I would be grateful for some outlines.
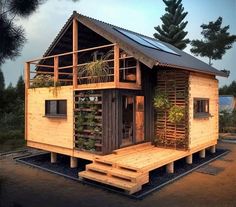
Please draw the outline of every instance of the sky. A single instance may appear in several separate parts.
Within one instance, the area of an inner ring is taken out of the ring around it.
[[[165,12],[165,5],[162,0],[99,0],[80,0],[78,3],[71,0],[48,0],[40,6],[36,12],[26,19],[17,19],[16,23],[24,27],[27,40],[27,43],[25,44],[20,56],[13,61],[8,60],[1,67],[4,73],[6,87],[10,83],[15,85],[20,75],[23,75],[24,62],[31,59],[42,57],[44,53],[75,9],[79,13],[95,18],[99,20],[119,26],[152,37],[155,32],[154,27],[162,24],[160,18]],[[188,14],[184,20],[188,22],[185,30],[188,31],[187,39],[202,39],[200,25],[211,21],[215,21],[219,16],[223,17],[223,26],[230,25],[229,33],[236,34],[236,0],[182,0],[183,5]],[[223,69],[230,70],[230,78],[218,78],[220,86],[231,83],[234,80],[236,80],[236,42],[233,47],[227,51],[221,60],[213,60],[213,66],[219,70]],[[207,63],[209,62],[207,58],[196,57]],[[190,44],[184,51],[190,54]]]

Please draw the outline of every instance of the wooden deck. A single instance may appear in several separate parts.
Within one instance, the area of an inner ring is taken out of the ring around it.
[[[199,151],[202,158],[204,158],[205,154],[205,149],[209,147],[215,148],[216,141],[214,141],[190,150],[186,151],[181,151],[177,150],[154,147],[150,142],[129,147],[123,149],[115,150],[112,154],[103,156],[95,156],[93,163],[86,166],[86,170],[79,173],[80,180],[81,179],[85,178],[120,188],[126,191],[130,194],[134,193],[142,189],[142,185],[149,182],[149,172],[153,170],[166,165],[167,172],[173,173],[174,169],[174,162],[182,158],[186,157],[187,163],[191,164],[192,160],[192,154]]]

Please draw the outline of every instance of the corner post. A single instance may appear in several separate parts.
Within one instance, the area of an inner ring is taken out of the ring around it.
[[[73,20],[73,85],[74,89],[77,88],[78,74],[78,67],[77,69],[78,61],[78,51],[77,53],[78,49],[78,22],[76,17],[74,17]]]
[[[30,64],[31,63],[27,62],[26,61],[24,70],[25,80],[25,140],[27,140],[28,136],[28,90],[30,87]]]
[[[119,72],[119,48],[118,44],[115,44],[114,47],[114,81],[116,88],[119,84],[119,75],[120,77]]]
[[[54,86],[56,86],[56,84],[58,81],[58,72],[59,62],[59,58],[60,57],[56,56],[54,58]]]
[[[141,83],[141,74],[140,63],[137,59],[136,68],[136,82],[140,87]]]

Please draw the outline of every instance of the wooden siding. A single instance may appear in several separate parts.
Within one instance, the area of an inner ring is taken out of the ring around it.
[[[72,149],[73,149],[73,91],[72,86],[62,86],[64,87],[50,88],[46,88],[28,89],[28,108],[26,116],[28,121],[27,124],[28,133],[27,134],[27,141],[32,141],[45,144]],[[67,100],[67,118],[51,118],[45,117],[45,100],[61,100],[59,99]]]
[[[171,105],[175,105],[183,107],[185,110],[185,115],[183,120],[179,124],[171,123],[168,119],[168,111],[156,110],[156,120],[155,124],[156,130],[155,128],[157,138],[158,146],[161,146],[169,148],[180,149],[188,149],[188,82],[189,74],[187,71],[177,70],[165,70],[161,70],[157,72],[157,90],[167,95]]]
[[[202,144],[206,142],[213,141],[218,139],[218,80],[214,76],[200,75],[196,73],[191,73],[189,79],[189,134],[190,148],[192,148]],[[194,106],[193,99],[196,98],[209,98],[209,110],[210,116],[207,118],[194,118]]]

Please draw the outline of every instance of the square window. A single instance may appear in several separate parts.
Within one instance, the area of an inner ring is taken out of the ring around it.
[[[65,100],[46,100],[45,103],[45,116],[50,117],[65,117],[67,113],[67,101]]]
[[[194,118],[208,118],[209,116],[209,99],[205,98],[194,98]]]

